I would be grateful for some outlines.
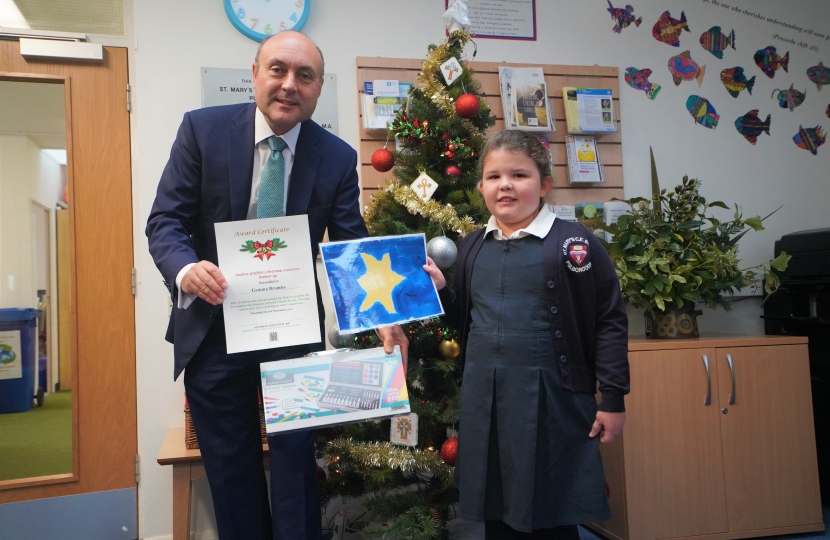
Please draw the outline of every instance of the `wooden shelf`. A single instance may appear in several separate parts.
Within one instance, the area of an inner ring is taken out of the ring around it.
[[[554,163],[554,202],[558,205],[573,205],[579,202],[605,202],[615,198],[624,199],[623,161],[621,148],[622,136],[622,126],[620,120],[619,89],[619,71],[616,67],[480,62],[469,62],[468,66],[475,72],[475,76],[482,86],[481,90],[497,122],[487,133],[494,133],[504,130],[504,113],[502,107],[498,74],[498,66],[515,67],[542,67],[549,99],[556,122],[556,131],[548,134]],[[564,139],[567,134],[562,93],[562,88],[568,86],[612,89],[614,111],[618,132],[596,135],[599,156],[603,163],[606,176],[605,182],[590,185],[569,183]],[[422,69],[422,59],[409,59],[370,57],[357,57],[358,97],[360,101],[364,82],[380,79],[390,79],[417,84],[417,75]],[[360,175],[362,191],[362,207],[367,206],[371,202],[369,196],[394,178],[391,172],[380,173],[371,167],[371,156],[374,151],[385,146],[387,135],[385,130],[364,130],[360,118]]]

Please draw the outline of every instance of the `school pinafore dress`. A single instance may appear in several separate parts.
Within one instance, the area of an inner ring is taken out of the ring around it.
[[[545,301],[542,239],[532,236],[505,241],[497,240],[490,235],[484,242],[474,264],[471,282],[471,326],[466,345],[466,360],[463,377],[456,478],[460,496],[459,512],[462,517],[476,521],[501,520],[516,530],[528,532],[532,530],[608,519],[610,515],[599,448],[599,438],[588,438],[597,410],[594,395],[562,390]]]

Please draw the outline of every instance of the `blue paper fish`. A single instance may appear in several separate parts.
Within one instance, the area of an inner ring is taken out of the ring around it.
[[[719,119],[715,109],[710,102],[706,99],[696,95],[691,95],[687,100],[686,107],[697,123],[707,128],[714,130],[717,126]]]
[[[800,148],[810,151],[813,155],[817,155],[817,148],[824,144],[826,139],[826,135],[821,126],[816,126],[816,128],[804,128],[799,125],[799,131],[793,138],[796,145]]]
[[[735,34],[733,29],[729,35],[722,34],[720,26],[714,26],[700,36],[700,43],[704,49],[710,52],[719,59],[723,59],[723,51],[728,45],[735,49]]]
[[[754,58],[756,65],[770,78],[774,78],[776,70],[780,67],[784,69],[785,72],[788,71],[789,53],[788,51],[783,58],[777,54],[776,47],[772,46],[756,51]]]
[[[819,92],[824,84],[825,85],[830,84],[830,68],[824,66],[822,61],[819,64],[808,69],[807,74],[808,78],[816,85]]]
[[[614,8],[610,1],[608,0],[608,6],[607,10],[611,15],[612,19],[616,21],[612,30],[616,33],[621,33],[622,29],[626,28],[633,22],[637,28],[642,23],[643,17],[635,18],[633,14],[634,7],[628,4],[625,9],[619,8]]]
[[[679,37],[682,30],[689,31],[688,24],[684,11],[681,12],[681,18],[678,20],[671,18],[670,11],[665,11],[660,17],[653,27],[653,37],[657,40],[672,46],[679,47]]]
[[[651,83],[648,79],[652,72],[649,68],[639,70],[635,67],[628,67],[625,73],[625,82],[634,89],[644,91],[651,100],[655,99],[661,87],[661,86],[655,83]]]
[[[700,87],[705,73],[706,65],[700,67],[692,58],[688,50],[669,59],[668,68],[672,76],[675,85],[679,85],[683,81],[697,80]]]
[[[791,84],[790,88],[786,90],[779,90],[777,89],[773,91],[772,96],[779,101],[779,106],[782,108],[787,108],[791,111],[793,110],[804,102],[806,95],[806,89],[804,93],[794,90],[794,85]]]
[[[735,125],[737,129],[752,145],[756,144],[758,136],[764,133],[770,134],[769,130],[771,123],[771,115],[768,114],[765,121],[761,121],[758,115],[759,109],[754,109],[735,120]]]
[[[732,97],[737,98],[741,91],[745,89],[751,94],[756,78],[755,76],[748,80],[745,78],[743,67],[733,67],[735,68],[725,69],[721,72],[721,80],[724,86]]]

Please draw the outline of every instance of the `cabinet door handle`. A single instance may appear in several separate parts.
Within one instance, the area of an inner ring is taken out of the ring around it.
[[[735,373],[733,364],[733,360],[730,353],[725,355],[727,359],[730,371],[732,381],[732,385],[731,394],[729,402],[730,405],[734,405],[736,398],[736,386]]]
[[[711,403],[711,377],[708,356],[703,353],[702,358],[705,366],[707,378],[707,393],[705,402],[704,406],[709,406]]]

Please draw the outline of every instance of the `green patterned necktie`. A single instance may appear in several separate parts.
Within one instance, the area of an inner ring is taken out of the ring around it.
[[[262,170],[257,201],[257,218],[280,217],[284,215],[285,174],[285,164],[282,152],[287,145],[283,139],[276,136],[270,136],[267,141],[271,150],[271,154]]]

